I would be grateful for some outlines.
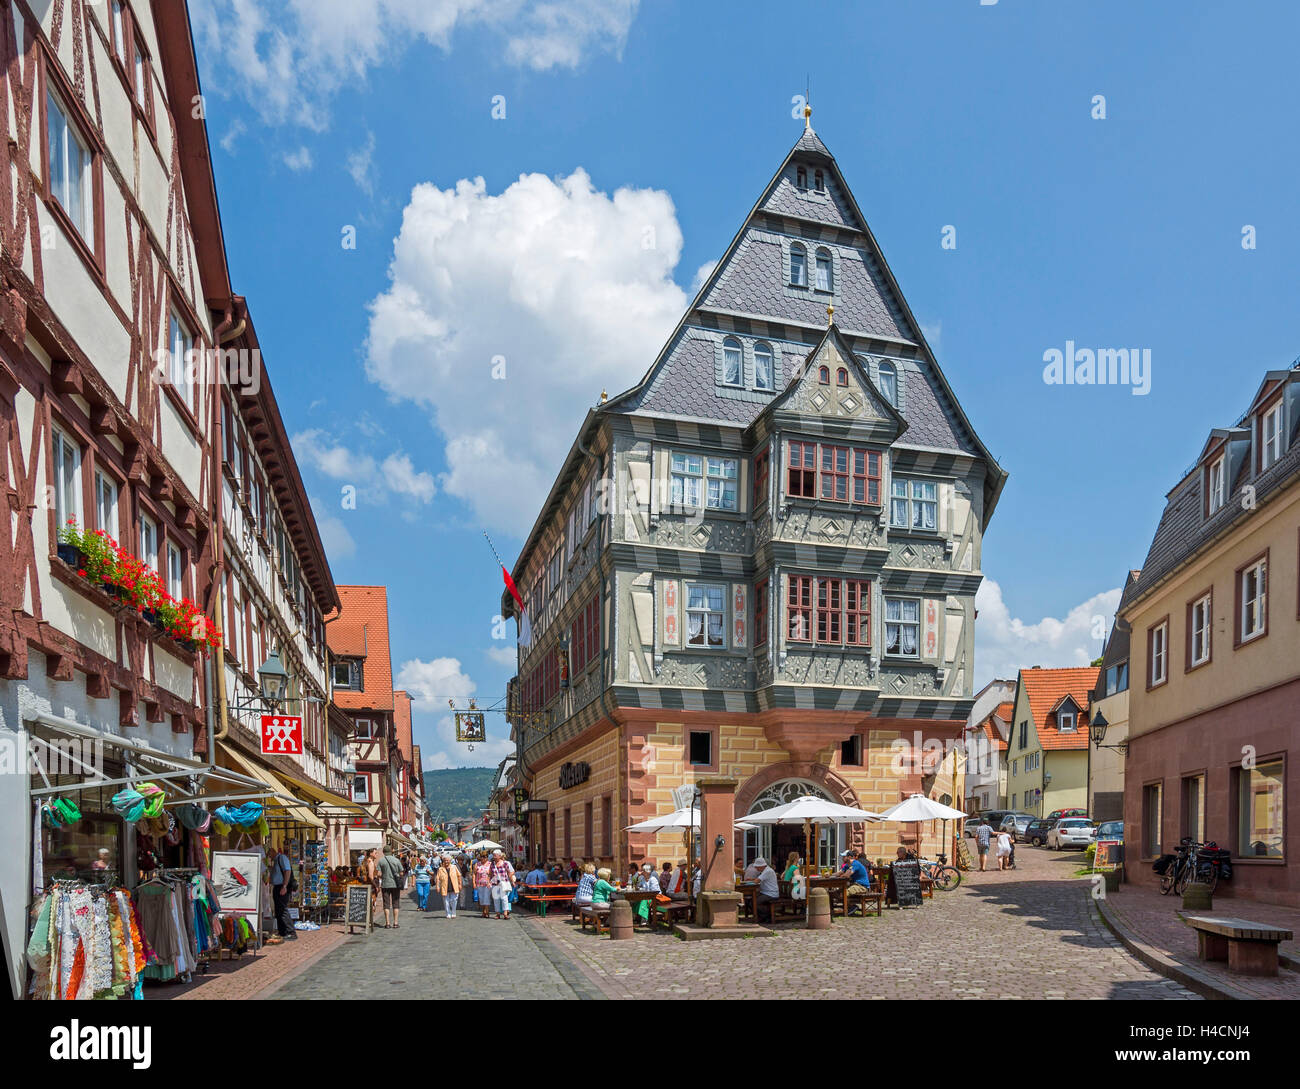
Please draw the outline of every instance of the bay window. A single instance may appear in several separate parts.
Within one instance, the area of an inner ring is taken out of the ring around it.
[[[791,440],[788,445],[789,463],[787,482],[787,496],[797,498],[818,498],[835,502],[855,503],[876,506],[881,502],[882,456],[880,452],[861,448]]]
[[[787,632],[790,641],[847,647],[870,647],[871,582],[861,580],[793,575],[788,578],[787,603]],[[761,605],[766,609],[765,599]]]
[[[895,598],[885,598],[885,633],[886,653],[891,655],[915,658],[919,657],[920,602],[915,599]]]
[[[789,463],[787,493],[790,497],[816,498],[816,443],[792,441],[789,445]]]

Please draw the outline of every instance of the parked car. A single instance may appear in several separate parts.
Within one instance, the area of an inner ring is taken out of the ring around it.
[[[1034,818],[1029,823],[1020,839],[1033,845],[1040,847],[1046,844],[1049,831],[1058,821],[1054,818]]]
[[[1112,820],[1103,822],[1097,826],[1095,840],[1110,840],[1124,842],[1124,820]]]
[[[982,821],[987,821],[991,828],[996,831],[1005,817],[1016,811],[996,809],[988,811],[967,819],[964,829],[964,835],[973,837],[976,829]]]
[[[1048,833],[1047,846],[1055,850],[1059,850],[1064,847],[1083,848],[1094,841],[1096,831],[1093,823],[1085,818],[1063,818],[1058,820]]]
[[[1009,813],[1000,824],[998,830],[1009,832],[1014,842],[1020,842],[1028,825],[1034,818],[1029,814],[1019,813]]]
[[[1047,816],[1050,818],[1087,818],[1088,814],[1086,809],[1082,808],[1065,808],[1051,811]]]

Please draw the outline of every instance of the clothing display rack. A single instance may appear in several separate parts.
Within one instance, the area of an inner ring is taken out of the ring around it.
[[[127,889],[56,878],[34,905],[35,921],[25,954],[32,973],[29,995],[37,1000],[68,1000],[86,998],[141,997],[140,985],[148,954],[141,934],[139,910]]]

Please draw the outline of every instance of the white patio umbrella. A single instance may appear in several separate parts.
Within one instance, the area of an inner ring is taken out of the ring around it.
[[[655,833],[669,830],[690,828],[696,830],[700,828],[700,809],[688,807],[672,811],[665,815],[648,819],[626,827],[626,831],[640,833]],[[743,822],[735,822],[735,827],[745,829],[754,827]]]
[[[881,820],[903,823],[919,823],[930,820],[939,819],[944,821],[965,818],[967,813],[916,793],[891,808],[881,815]],[[921,845],[920,829],[918,827],[918,849]]]
[[[489,839],[484,839],[470,844],[463,849],[467,852],[476,852],[482,850],[504,850],[504,848],[498,843]]]
[[[880,820],[880,815],[858,808],[841,805],[813,795],[805,795],[792,802],[755,814],[746,814],[745,821],[751,825],[782,824],[803,824],[805,831],[805,862],[804,866],[805,888],[808,889],[808,873],[811,850],[812,829],[819,823],[854,824]],[[806,912],[808,898],[805,893]]]

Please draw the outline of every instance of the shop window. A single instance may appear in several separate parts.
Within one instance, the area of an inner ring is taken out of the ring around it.
[[[1280,759],[1262,763],[1250,769],[1240,767],[1232,769],[1234,799],[1236,810],[1236,855],[1245,858],[1283,859],[1284,762]]]
[[[861,766],[863,762],[862,735],[856,734],[841,743],[841,758],[840,762],[842,766]]]
[[[689,760],[691,765],[712,766],[713,762],[713,737],[711,731],[689,731]]]
[[[1161,854],[1162,836],[1161,820],[1162,816],[1162,786],[1159,782],[1143,786],[1142,807],[1142,844],[1143,856],[1153,858]]]

